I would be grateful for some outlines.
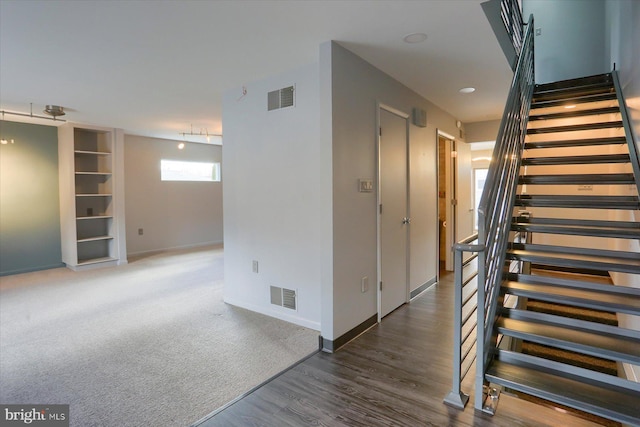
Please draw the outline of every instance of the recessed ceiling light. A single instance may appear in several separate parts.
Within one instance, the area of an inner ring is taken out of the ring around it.
[[[565,107],[563,108],[568,109],[572,109],[576,107],[576,105],[575,104],[571,104],[569,105],[565,105]]]
[[[473,93],[476,89],[472,87],[466,87],[461,89],[460,88],[459,92],[465,94]]]
[[[427,35],[423,33],[412,33],[403,37],[403,40],[407,43],[412,43],[410,44],[423,42],[427,39]]]

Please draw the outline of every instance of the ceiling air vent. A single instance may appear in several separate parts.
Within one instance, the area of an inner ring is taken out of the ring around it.
[[[296,291],[279,287],[271,286],[270,291],[271,304],[294,310],[296,310]]]
[[[294,106],[294,85],[274,91],[268,92],[268,111]]]

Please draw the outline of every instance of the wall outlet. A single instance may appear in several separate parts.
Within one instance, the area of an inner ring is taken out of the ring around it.
[[[142,236],[144,233],[143,228],[138,228],[138,235]]]
[[[258,273],[259,271],[258,265],[258,261],[257,260],[253,260],[252,263],[252,272],[254,273]]]
[[[361,292],[364,293],[368,291],[369,289],[369,281],[367,276],[366,276],[361,279]]]

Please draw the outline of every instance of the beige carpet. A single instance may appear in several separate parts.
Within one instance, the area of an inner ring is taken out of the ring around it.
[[[223,251],[221,247],[208,247],[200,249],[169,252],[129,260],[130,265],[83,272],[57,269],[0,278],[0,404],[70,404],[71,426],[185,426],[195,422],[226,403],[316,350],[318,345],[318,332],[225,304],[222,300],[223,276]]]

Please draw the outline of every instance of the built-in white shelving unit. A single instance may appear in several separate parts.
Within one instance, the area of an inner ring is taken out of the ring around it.
[[[123,154],[123,132],[119,129],[97,127],[67,123],[58,128],[62,249],[62,261],[73,270],[126,263],[126,248],[124,228]]]

